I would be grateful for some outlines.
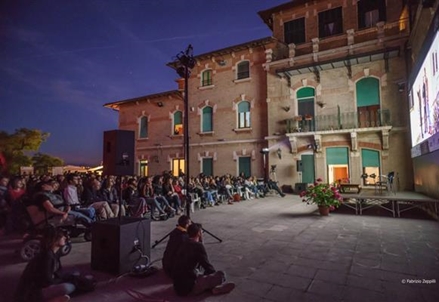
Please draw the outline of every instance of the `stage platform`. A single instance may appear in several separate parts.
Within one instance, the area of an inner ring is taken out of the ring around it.
[[[359,194],[354,194],[342,193],[343,201],[342,205],[351,209],[354,210],[356,215],[362,215],[364,211],[373,207],[379,207],[388,211],[395,217],[401,217],[401,213],[418,208],[425,211],[436,220],[438,220],[438,206],[439,200],[437,199],[431,198],[423,194],[411,191],[389,192],[378,193],[374,190],[364,190]]]

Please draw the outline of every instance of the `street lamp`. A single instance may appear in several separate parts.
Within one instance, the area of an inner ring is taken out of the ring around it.
[[[267,157],[266,159],[268,152],[269,154],[269,148],[263,148],[260,152],[263,156],[263,160],[264,176],[264,182],[267,183],[268,179],[267,180],[268,175],[267,170]]]
[[[184,78],[184,135],[185,175],[185,183],[186,191],[185,195],[186,199],[186,213],[189,218],[190,216],[190,202],[191,204],[190,196],[188,190],[190,175],[190,167],[189,144],[189,121],[188,117],[189,113],[188,94],[188,79],[190,75],[191,71],[195,66],[196,61],[193,56],[193,48],[190,44],[184,52],[183,51],[176,55],[178,65],[177,66],[176,71],[178,75]]]

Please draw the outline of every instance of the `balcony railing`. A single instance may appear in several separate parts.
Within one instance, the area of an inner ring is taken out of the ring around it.
[[[381,110],[354,112],[346,112],[330,115],[321,115],[310,118],[303,118],[299,116],[291,119],[286,120],[286,133],[301,132],[328,131],[335,130],[379,127],[392,125],[390,111],[389,109],[379,109]]]

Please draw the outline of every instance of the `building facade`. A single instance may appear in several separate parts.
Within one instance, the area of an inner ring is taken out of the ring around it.
[[[346,179],[353,183],[372,186],[383,175],[394,172],[399,190],[410,189],[414,186],[410,155],[410,138],[408,126],[408,103],[405,85],[407,78],[407,53],[406,46],[410,32],[409,20],[410,8],[403,0],[356,1],[352,0],[291,1],[258,13],[263,21],[272,31],[273,36],[196,56],[196,65],[191,72],[188,83],[189,112],[184,113],[183,80],[178,80],[178,90],[105,104],[105,106],[119,111],[119,129],[134,130],[136,134],[137,173],[141,175],[160,173],[165,170],[171,170],[177,175],[180,169],[184,171],[183,116],[188,113],[189,124],[191,176],[200,173],[213,175],[238,174],[275,177],[280,184],[294,188],[296,184],[311,183],[319,177],[328,182]],[[268,148],[268,154],[261,154],[262,148]]]

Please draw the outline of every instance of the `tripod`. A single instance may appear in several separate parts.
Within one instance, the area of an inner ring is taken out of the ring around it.
[[[192,202],[191,197],[189,193],[189,178],[190,159],[189,155],[190,151],[189,140],[189,115],[188,92],[188,81],[191,69],[195,67],[196,61],[192,53],[193,50],[192,45],[189,45],[185,52],[180,52],[176,57],[178,61],[175,67],[178,75],[184,78],[184,113],[184,128],[185,170],[185,185],[186,215],[190,218],[191,211],[190,206]],[[172,231],[156,242],[152,247],[152,249],[168,237],[172,232]],[[222,242],[222,240],[216,236],[206,230],[202,228],[203,232],[207,233],[216,239],[220,242]]]

